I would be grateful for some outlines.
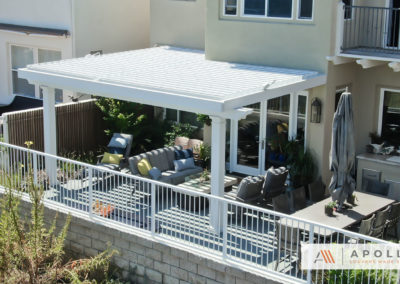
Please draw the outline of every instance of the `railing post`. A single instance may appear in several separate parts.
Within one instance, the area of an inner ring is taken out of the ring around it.
[[[155,224],[156,204],[156,189],[154,184],[152,183],[150,183],[151,193],[151,232],[154,236],[155,232],[156,225]]]
[[[310,225],[309,238],[309,243],[311,246],[314,242],[314,224],[311,223]],[[309,269],[307,271],[307,283],[310,284],[312,283],[312,271],[313,270]],[[311,263],[312,259],[312,250],[310,249],[308,253],[308,263]],[[308,268],[310,268],[309,266]]]
[[[37,154],[35,153],[32,154],[33,164],[33,181],[35,186],[38,186],[38,176],[37,169],[38,171],[37,158]]]
[[[93,218],[93,169],[91,168],[88,169],[89,173],[88,175],[89,181],[89,213],[89,217],[92,218]]]
[[[337,56],[342,53],[342,50],[344,38],[344,20],[345,10],[344,12],[345,7],[344,3],[340,1],[338,4],[337,11],[336,38],[335,55]]]
[[[223,258],[226,259],[227,257],[227,236],[228,218],[228,203],[225,201],[220,201],[223,202],[223,229]]]

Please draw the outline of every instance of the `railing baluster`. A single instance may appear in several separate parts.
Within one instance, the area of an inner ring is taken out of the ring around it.
[[[88,172],[89,184],[88,182],[89,189],[89,200],[88,204],[89,208],[89,217],[92,218],[93,218],[93,182],[93,170],[92,168],[88,168],[89,174]],[[101,206],[99,206],[100,211],[102,210]],[[97,206],[97,205],[98,204],[94,205]],[[97,207],[96,208],[97,210]]]
[[[156,226],[155,223],[156,215],[155,217],[156,211],[156,189],[154,184],[152,183],[150,183],[151,193],[151,232],[154,236],[155,234],[155,230]]]
[[[223,257],[224,259],[227,258],[227,238],[228,220],[228,204],[225,202],[223,202],[223,239]]]

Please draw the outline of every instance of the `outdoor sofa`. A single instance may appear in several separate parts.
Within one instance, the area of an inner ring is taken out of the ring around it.
[[[161,172],[161,177],[157,180],[159,181],[175,185],[185,182],[185,178],[189,176],[203,172],[203,168],[196,166],[192,168],[177,172],[174,166],[175,154],[175,150],[180,150],[184,149],[180,146],[175,146],[173,147],[167,147],[140,154],[129,158],[129,168],[132,174],[138,176],[142,176],[139,172],[138,168],[138,164],[142,159],[146,158],[150,163],[152,167],[158,168]]]

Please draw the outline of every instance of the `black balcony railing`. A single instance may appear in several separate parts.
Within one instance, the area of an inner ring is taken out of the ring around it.
[[[345,6],[344,17],[344,24],[342,50],[343,53],[353,53],[369,55],[384,56],[390,57],[393,56],[397,57],[400,56],[400,44],[399,40],[400,24],[400,8],[394,8],[366,7],[364,6]]]

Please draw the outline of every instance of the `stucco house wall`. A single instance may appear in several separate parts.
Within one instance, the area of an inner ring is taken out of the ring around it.
[[[151,37],[150,42],[152,46],[156,44],[163,45],[168,45],[179,46],[188,48],[203,49],[205,48],[205,32],[206,10],[206,4],[207,0],[183,1],[157,0],[150,0],[150,23],[150,33]],[[207,11],[210,12],[210,7],[207,7]]]

